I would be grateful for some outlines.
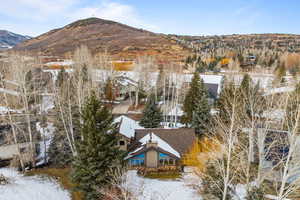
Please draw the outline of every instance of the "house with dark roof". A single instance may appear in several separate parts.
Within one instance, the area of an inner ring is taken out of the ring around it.
[[[216,75],[200,74],[200,77],[203,81],[206,88],[208,92],[209,96],[210,99],[214,99],[218,98],[220,93],[222,89],[222,85],[224,80],[224,76],[222,75]],[[184,80],[183,87],[188,88],[189,88],[191,81],[192,83],[193,74],[186,74],[184,78]]]
[[[163,166],[176,166],[180,165],[180,160],[188,151],[192,146],[196,140],[195,132],[194,129],[189,128],[167,129],[162,129],[158,128],[156,129],[136,129],[134,137],[129,149],[129,153],[125,160],[128,160],[129,166],[143,166],[149,168],[155,168]]]

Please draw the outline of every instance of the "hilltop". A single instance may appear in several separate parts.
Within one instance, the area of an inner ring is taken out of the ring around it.
[[[19,34],[13,33],[9,31],[5,30],[0,30],[0,50],[2,50],[9,49],[22,42],[26,40],[30,39],[32,38],[28,36],[24,36]]]
[[[183,59],[190,53],[190,50],[184,48],[180,45],[178,45],[176,41],[165,35],[153,33],[145,30],[131,27],[117,22],[95,18],[89,18],[74,22],[61,28],[55,29],[30,40],[24,42],[18,45],[13,49],[18,50],[25,50],[32,53],[42,52],[44,55],[65,56],[69,56],[79,45],[86,45],[95,54],[107,51],[110,54],[116,59],[133,59],[140,55],[154,55],[163,60],[181,61]]]

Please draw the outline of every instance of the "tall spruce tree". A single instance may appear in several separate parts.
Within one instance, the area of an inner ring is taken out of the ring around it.
[[[248,74],[245,74],[239,88],[239,95],[241,106],[241,114],[245,114],[249,119],[254,113],[257,114],[261,114],[263,111],[264,102],[265,104],[264,98],[260,91],[260,87],[259,82],[256,84],[254,84],[251,78]]]
[[[158,107],[155,101],[155,95],[153,94],[152,93],[148,99],[145,109],[143,111],[143,117],[140,122],[139,124],[144,127],[147,128],[156,128],[160,127],[160,124],[163,120],[163,115],[159,108]]]
[[[86,200],[91,200],[102,199],[105,197],[98,191],[109,185],[114,178],[115,178],[114,171],[119,170],[123,165],[124,154],[117,146],[117,138],[116,131],[112,116],[108,109],[102,105],[99,99],[93,93],[84,106],[82,113],[83,123],[81,129],[83,140],[78,143],[78,155],[76,156],[72,166],[73,171],[72,176],[73,180],[77,185],[79,190],[82,191]]]
[[[234,81],[225,82],[224,87],[221,92],[219,98],[216,103],[216,106],[219,112],[219,116],[223,123],[229,123],[232,115],[233,105],[232,103],[238,94],[236,91],[237,89],[233,82]]]
[[[288,131],[293,131],[293,129],[299,133],[300,133],[300,126],[299,124],[296,128],[295,126],[298,119],[298,115],[300,107],[300,83],[298,83],[295,89],[288,98],[288,100],[286,110],[286,115],[285,119],[284,128]],[[300,122],[297,123],[300,124]]]
[[[203,81],[200,77],[198,72],[195,72],[192,80],[190,88],[185,98],[183,107],[184,115],[182,118],[182,122],[188,126],[194,128],[195,128],[196,133],[200,134],[204,132],[206,128],[207,124],[209,124],[210,118],[211,117],[210,112],[210,106],[208,102],[208,94],[207,90]]]

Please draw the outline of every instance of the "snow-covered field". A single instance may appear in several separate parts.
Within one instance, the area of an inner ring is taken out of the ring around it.
[[[145,178],[138,176],[136,171],[132,170],[127,173],[127,179],[125,187],[133,194],[137,197],[138,200],[201,200],[201,196],[197,192],[197,190],[192,187],[192,183],[193,185],[197,179],[193,176],[188,175],[184,175],[182,179],[174,180],[165,180],[151,179]]]
[[[46,178],[42,178],[35,176],[29,176],[31,177],[24,176],[13,169],[5,168],[1,168],[0,173],[9,178],[11,182],[9,185],[0,186],[0,199],[3,200],[71,200],[69,192],[61,188],[60,185],[53,180]]]

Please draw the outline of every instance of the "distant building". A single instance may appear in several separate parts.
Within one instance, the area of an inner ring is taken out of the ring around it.
[[[219,95],[221,91],[224,78],[224,76],[222,75],[206,75],[201,74],[200,77],[203,81],[208,91],[209,95],[210,98],[214,99],[218,98]],[[184,87],[188,87],[192,80],[193,74],[188,74],[184,76],[186,77],[185,78]]]

